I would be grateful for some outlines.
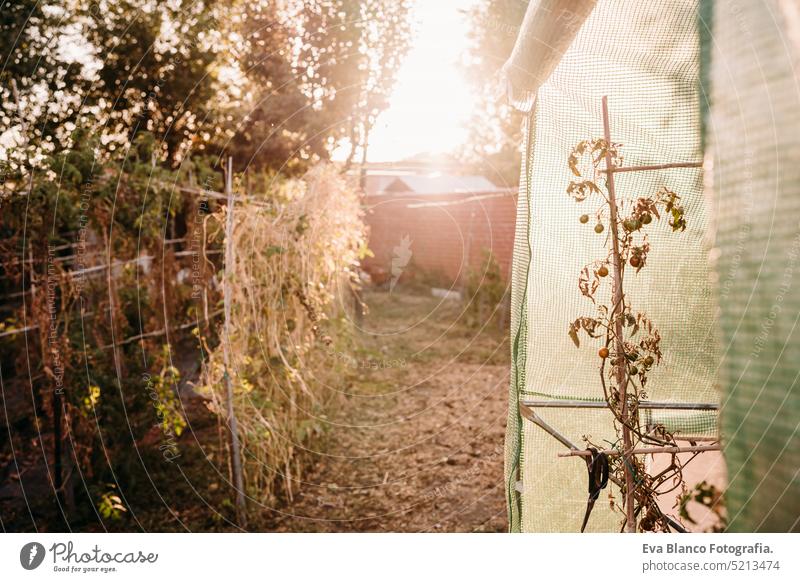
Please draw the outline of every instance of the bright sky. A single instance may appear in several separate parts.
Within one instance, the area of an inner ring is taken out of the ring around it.
[[[421,152],[441,153],[454,150],[466,138],[466,126],[475,103],[474,95],[462,73],[460,64],[467,47],[468,22],[464,9],[474,4],[475,0],[416,0],[413,16],[416,34],[412,40],[411,48],[398,74],[397,82],[390,106],[378,119],[370,137],[369,161],[397,161]]]

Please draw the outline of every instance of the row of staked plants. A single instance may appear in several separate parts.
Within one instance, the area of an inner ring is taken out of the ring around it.
[[[223,189],[223,173],[218,159],[199,157],[184,160],[176,170],[158,165],[158,142],[148,133],[139,133],[124,152],[110,153],[91,133],[77,131],[69,148],[38,158],[35,171],[4,165],[0,231],[0,362],[9,437],[0,450],[7,478],[44,494],[3,507],[6,526],[64,528],[174,527],[185,522],[174,508],[193,497],[205,481],[221,500],[206,527],[224,527],[233,515],[225,510],[234,495],[229,485],[225,410],[216,401],[221,331],[224,227],[224,203],[212,194]],[[347,285],[349,271],[363,249],[363,227],[354,191],[333,171],[321,167],[302,180],[263,175],[252,181],[256,207],[244,208],[235,231],[237,254],[234,318],[238,329],[254,333],[237,335],[236,402],[250,421],[244,425],[249,491],[260,491],[259,500],[275,501],[274,484],[290,494],[295,456],[322,432],[315,420],[329,399],[313,394],[308,378],[331,364],[311,356],[346,334],[346,328],[328,317],[342,278]],[[322,219],[309,210],[325,196],[340,202]],[[145,508],[161,506],[163,517],[147,518]],[[210,439],[203,439],[203,414],[210,418]],[[278,238],[253,239],[270,231]]]

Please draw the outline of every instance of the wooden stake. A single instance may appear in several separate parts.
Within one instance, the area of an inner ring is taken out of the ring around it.
[[[359,332],[363,326],[364,310],[364,306],[359,292],[354,285],[350,285],[351,292],[353,297],[354,315],[354,320],[357,327]]]
[[[666,453],[671,454],[695,452],[699,453],[701,452],[718,451],[722,450],[720,445],[704,445],[700,446],[674,446],[652,447],[646,447],[630,450],[628,454],[633,455],[656,454]],[[570,457],[577,456],[588,457],[592,455],[592,452],[587,450],[570,450],[570,451],[558,453],[558,457]],[[600,451],[609,456],[619,456],[622,452],[615,450]]]
[[[237,419],[235,415],[231,374],[230,335],[231,301],[230,278],[233,272],[233,229],[234,205],[232,169],[232,158],[228,156],[225,183],[227,198],[227,210],[224,284],[223,288],[224,298],[224,336],[223,345],[224,367],[224,376],[226,384],[227,410],[229,425],[231,433],[232,466],[236,491],[236,506],[238,523],[242,527],[246,527],[246,508],[241,461]]]
[[[604,173],[621,173],[630,172],[651,171],[667,169],[686,168],[701,168],[703,164],[702,162],[679,162],[677,163],[672,163],[652,165],[647,165],[623,167],[611,167],[613,168],[600,171]]]
[[[626,516],[625,531],[631,533],[636,531],[633,464],[634,459],[631,454],[633,448],[630,428],[628,427],[630,423],[627,396],[627,373],[624,356],[623,321],[618,315],[624,311],[624,296],[621,259],[618,240],[617,209],[614,182],[614,165],[610,151],[612,142],[611,138],[607,95],[601,99],[606,152],[605,157],[609,208],[610,212],[610,226],[612,242],[612,252],[613,280],[612,303],[615,307],[611,314],[615,319],[615,348],[618,360],[623,362],[617,365],[616,375],[621,409],[620,413],[623,425],[623,455],[625,471],[625,504]]]

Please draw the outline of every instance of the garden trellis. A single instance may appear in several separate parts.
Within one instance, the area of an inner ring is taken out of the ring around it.
[[[351,288],[353,267],[365,242],[358,193],[333,165],[319,165],[300,179],[284,179],[257,173],[258,183],[247,195],[235,184],[230,158],[225,171],[224,192],[210,190],[220,173],[201,165],[189,165],[188,185],[179,183],[186,173],[161,174],[154,178],[150,167],[98,172],[84,218],[72,216],[53,243],[32,235],[24,253],[7,243],[1,263],[9,277],[4,289],[4,309],[12,314],[0,325],[0,338],[11,355],[35,345],[56,362],[26,377],[32,384],[31,393],[44,400],[36,423],[46,438],[41,449],[67,520],[75,516],[76,472],[94,470],[91,448],[109,433],[130,435],[132,443],[145,449],[155,421],[161,428],[161,446],[179,448],[174,438],[187,426],[192,409],[183,399],[204,396],[219,418],[219,444],[231,453],[217,458],[230,469],[230,484],[240,527],[246,524],[245,495],[259,503],[274,503],[276,489],[281,486],[289,495],[303,465],[297,457],[320,433],[316,419],[337,401],[315,380],[339,373],[319,347],[348,341],[348,333],[325,319],[337,313],[334,301]],[[104,213],[106,196],[117,201],[113,240],[107,235],[110,217]],[[116,422],[100,423],[117,412],[124,406],[128,431],[118,431]],[[109,463],[126,449],[103,444]],[[207,173],[200,188],[193,179],[193,168]],[[63,372],[66,400],[54,390]],[[194,349],[200,361],[196,369],[185,362]],[[64,340],[52,348],[47,333]],[[109,397],[112,386],[118,389],[119,401]],[[118,496],[116,487],[101,494]],[[119,496],[122,512],[128,503]]]
[[[648,401],[625,395],[631,381],[627,377],[628,361],[620,356],[621,365],[612,364],[610,372],[618,378],[619,402],[620,410],[616,412],[622,426],[623,446],[603,450],[580,448],[537,415],[536,409],[616,409],[612,401],[599,402],[561,399],[547,400],[522,400],[519,404],[521,415],[543,429],[568,448],[569,452],[559,454],[559,457],[580,456],[586,458],[591,473],[597,455],[621,456],[625,467],[624,478],[612,479],[624,492],[625,529],[631,532],[636,531],[637,517],[635,503],[635,489],[640,487],[632,459],[638,455],[691,453],[695,455],[705,452],[720,451],[717,438],[685,434],[669,434],[670,442],[663,442],[656,446],[633,446],[631,428],[638,411],[715,411],[720,408],[716,403]],[[627,167],[615,164],[611,155],[612,139],[607,98],[602,97],[603,139],[600,159],[603,166],[599,171],[606,178],[607,204],[602,207],[609,209],[610,236],[613,243],[609,261],[614,271],[611,278],[613,307],[609,315],[616,326],[612,336],[617,355],[626,353],[622,319],[619,314],[619,307],[626,304],[623,280],[622,257],[617,245],[619,224],[628,223],[619,219],[614,178],[616,174],[703,167],[701,162],[678,162]],[[647,422],[644,434],[648,435],[661,426]],[[664,516],[670,527],[679,531],[685,530],[672,519]],[[714,440],[714,444],[696,445],[698,440]],[[677,446],[677,440],[690,441],[689,446]],[[610,271],[604,266],[600,266],[604,271],[600,278],[608,276]],[[576,331],[571,331],[574,343],[579,344]],[[599,222],[595,230],[599,235],[604,230]],[[588,215],[582,215],[580,223],[588,223]],[[621,379],[618,373],[620,365],[624,371]],[[606,358],[609,352],[607,348],[600,348],[606,352],[602,357]],[[630,275],[638,276],[639,268]],[[601,376],[606,371],[601,365]],[[630,414],[629,406],[636,409]],[[629,260],[633,266],[634,255]]]
[[[330,390],[323,380],[323,369],[336,375],[337,369],[315,345],[331,346],[337,331],[326,321],[334,302],[352,293],[353,268],[365,241],[359,195],[334,166],[325,164],[309,172],[303,179],[273,183],[264,197],[234,196],[239,187],[228,183],[229,211],[237,201],[235,215],[230,211],[216,215],[218,234],[224,230],[226,250],[225,273],[226,327],[222,344],[209,352],[199,389],[211,397],[211,406],[221,417],[229,420],[231,430],[230,451],[232,484],[241,497],[237,502],[240,519],[245,518],[245,495],[251,507],[272,504],[279,486],[290,500],[303,468],[297,459],[309,437],[322,431],[320,417],[337,403],[338,393]]]
[[[614,141],[623,144],[626,170],[615,174],[617,197],[635,200],[639,195],[666,187],[679,193],[691,221],[681,237],[672,237],[667,225],[655,225],[648,233],[652,246],[646,270],[626,278],[626,292],[662,331],[663,364],[649,376],[649,405],[642,406],[643,424],[664,426],[679,439],[693,439],[685,445],[695,452],[716,449],[719,397],[715,380],[718,358],[708,261],[708,215],[702,192],[699,72],[699,43],[696,2],[668,1],[651,3],[599,2],[547,83],[541,87],[527,119],[513,271],[512,314],[512,375],[507,445],[506,472],[512,531],[578,531],[586,503],[586,468],[557,456],[565,448],[586,449],[575,442],[584,436],[612,447],[617,439],[597,379],[597,351],[575,349],[567,334],[568,324],[584,314],[585,300],[577,291],[574,277],[589,260],[600,255],[603,242],[591,228],[578,228],[578,210],[565,192],[571,176],[565,160],[576,143],[604,135],[602,102],[605,95],[612,105],[609,122]],[[600,502],[586,531],[618,531],[622,516]],[[541,426],[545,424],[562,438],[554,438]]]

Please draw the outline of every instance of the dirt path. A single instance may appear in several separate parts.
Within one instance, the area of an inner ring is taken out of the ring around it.
[[[315,453],[301,489],[269,528],[275,531],[388,531],[411,532],[436,531],[506,531],[503,477],[503,451],[508,373],[508,343],[495,324],[482,330],[465,325],[461,304],[420,295],[373,293],[365,297],[369,307],[357,352],[336,355],[347,360],[349,373],[345,379],[346,403],[333,419],[325,453]]]
[[[345,370],[341,375],[328,373],[328,388],[342,392],[341,404],[329,413],[324,437],[313,441],[315,450],[297,461],[305,467],[300,483],[292,482],[293,498],[260,510],[251,505],[249,529],[256,531],[313,531],[336,532],[363,531],[419,532],[436,531],[506,531],[506,519],[503,480],[503,442],[505,426],[509,352],[506,336],[494,322],[483,329],[467,325],[462,302],[397,291],[369,293],[365,299],[370,308],[352,349],[328,355],[340,361],[330,369]],[[158,448],[141,446],[142,462],[128,468],[136,485],[124,491],[128,509],[117,519],[100,520],[85,502],[71,518],[68,528],[80,531],[236,531],[232,491],[221,466],[227,457],[220,422],[207,408],[204,401],[189,389],[198,367],[196,353],[188,346],[179,364],[185,379],[182,397],[190,427],[181,438],[179,462],[167,464]],[[30,510],[21,494],[13,508],[7,498],[0,512],[0,530],[30,531],[34,520],[39,531],[62,531],[67,528],[56,516],[43,472],[41,502]]]

